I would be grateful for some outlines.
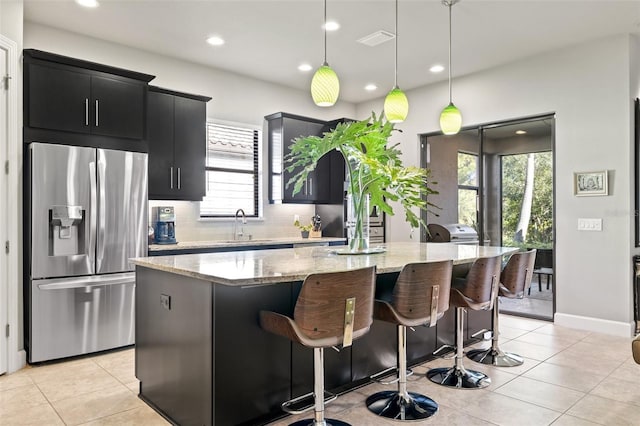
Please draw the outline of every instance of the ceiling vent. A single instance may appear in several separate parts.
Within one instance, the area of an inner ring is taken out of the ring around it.
[[[392,33],[382,30],[380,30],[357,40],[358,42],[368,46],[373,47],[394,39],[395,35]]]

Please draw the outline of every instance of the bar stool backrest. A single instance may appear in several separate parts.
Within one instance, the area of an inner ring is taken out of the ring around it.
[[[438,320],[449,307],[449,301],[453,262],[449,261],[411,263],[404,266],[399,275],[394,288],[392,306],[402,316],[409,319],[423,319],[426,323],[431,317],[434,286],[437,287],[438,295],[436,301],[437,305],[436,310]]]
[[[328,339],[335,338],[333,345],[342,342],[345,328],[345,311],[347,299],[355,297],[355,308],[353,324],[353,339],[359,337],[368,331],[372,323],[376,275],[375,266],[366,268],[337,272],[317,274],[311,274],[305,278],[294,309],[294,320],[299,329],[310,339]]]
[[[497,295],[497,290],[498,280],[500,276],[501,268],[501,256],[489,257],[479,258],[475,260],[467,276],[464,288],[460,291],[467,297],[478,303],[491,303],[490,310],[492,307],[493,296]]]
[[[525,292],[529,287],[531,283],[536,257],[536,248],[525,252],[519,252],[512,255],[501,273],[500,282],[509,292],[508,297],[522,298]]]

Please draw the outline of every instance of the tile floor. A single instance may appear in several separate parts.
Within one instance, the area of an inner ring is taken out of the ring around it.
[[[465,359],[466,368],[481,370],[492,378],[492,385],[483,390],[455,390],[432,384],[423,375],[431,367],[451,365],[452,361],[438,359],[414,368],[415,374],[409,378],[409,390],[427,394],[440,404],[439,412],[430,419],[412,424],[451,425],[546,425],[562,426],[573,425],[640,425],[640,367],[631,359],[630,340],[560,327],[550,323],[502,315],[501,320],[501,347],[524,356],[526,361],[522,367],[498,368],[481,365]],[[127,349],[93,357],[35,367],[29,367],[8,376],[0,376],[0,425],[163,425],[167,422],[136,397],[138,386],[134,373],[134,350]],[[363,406],[366,396],[391,386],[372,384],[342,396],[327,407],[328,416],[359,426],[401,424],[375,417]],[[271,424],[275,426],[285,425],[305,415],[290,418]]]

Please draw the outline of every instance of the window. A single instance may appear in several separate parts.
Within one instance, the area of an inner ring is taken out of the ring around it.
[[[207,122],[206,195],[200,205],[200,217],[233,217],[238,209],[243,209],[247,217],[258,217],[260,210],[259,189],[260,185],[259,172],[259,149],[261,138],[261,131],[247,127],[243,127]]]
[[[478,155],[459,152],[458,155],[458,223],[466,224],[476,228],[477,224],[477,207],[478,185],[478,178],[477,174],[478,166]]]

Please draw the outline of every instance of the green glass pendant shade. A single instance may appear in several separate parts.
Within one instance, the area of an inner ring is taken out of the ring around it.
[[[462,117],[461,113],[456,106],[452,102],[446,107],[444,108],[441,114],[440,119],[440,127],[442,131],[445,135],[452,135],[456,134],[460,131],[462,123]]]
[[[400,123],[404,121],[408,114],[409,107],[408,100],[403,91],[396,86],[386,96],[384,103],[384,110],[387,121],[394,123]]]
[[[323,107],[329,107],[334,105],[338,99],[340,88],[339,80],[337,74],[325,63],[317,70],[313,77],[311,85],[311,95],[316,105]]]

